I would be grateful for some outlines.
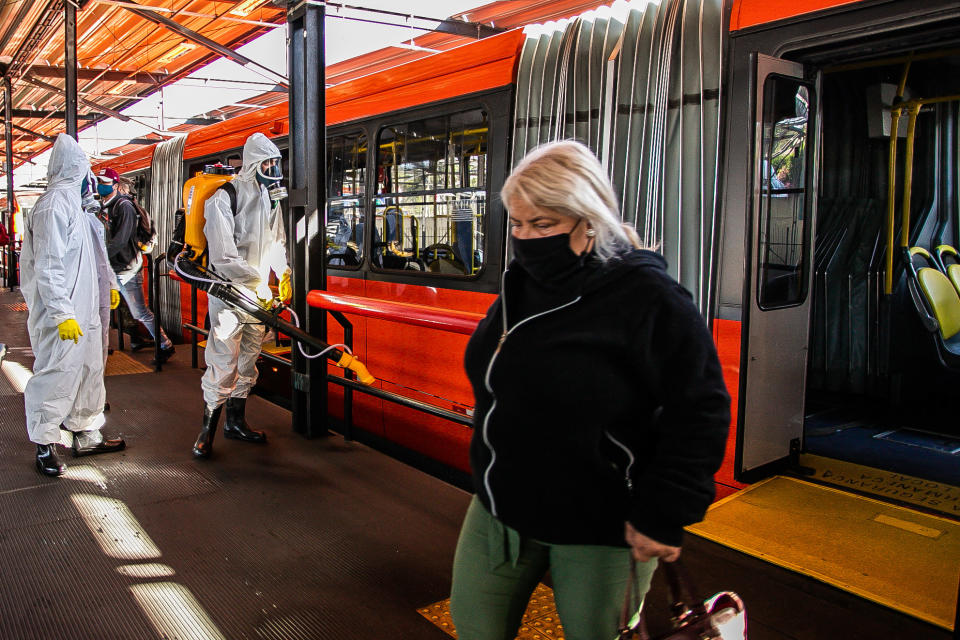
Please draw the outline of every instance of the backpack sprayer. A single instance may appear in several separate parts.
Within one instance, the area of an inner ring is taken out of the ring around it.
[[[295,341],[304,357],[312,359],[325,356],[339,367],[354,371],[362,384],[371,385],[376,379],[369,373],[364,364],[353,356],[345,344],[330,345],[301,330],[296,313],[288,306],[276,301],[266,307],[245,287],[234,283],[220,276],[206,266],[206,241],[203,233],[205,200],[232,177],[228,167],[211,165],[184,184],[184,199],[186,210],[178,211],[176,229],[167,255],[175,256],[173,260],[174,270],[188,283],[224,302],[232,308],[249,315],[273,330],[283,333]],[[281,319],[278,314],[287,309],[295,320],[293,324]],[[309,355],[303,347],[304,343],[319,352]]]

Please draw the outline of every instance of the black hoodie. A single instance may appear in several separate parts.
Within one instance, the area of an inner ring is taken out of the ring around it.
[[[475,488],[482,503],[500,520],[526,536],[549,543],[625,546],[624,523],[628,520],[642,533],[664,544],[680,545],[684,526],[700,521],[714,496],[713,476],[722,461],[730,417],[730,402],[711,335],[688,293],[666,273],[664,258],[650,251],[636,250],[605,262],[589,259],[563,292],[541,292],[539,308],[511,302],[510,295],[528,295],[535,285],[515,260],[505,273],[503,290],[475,331],[466,349],[465,366],[475,394],[475,425],[470,454]],[[505,338],[502,303],[506,299],[509,313]]]

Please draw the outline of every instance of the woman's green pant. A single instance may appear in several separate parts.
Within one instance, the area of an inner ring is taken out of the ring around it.
[[[523,537],[492,516],[475,496],[470,504],[461,531],[454,560],[451,612],[459,640],[511,640],[515,638],[531,594],[548,569],[551,573],[555,602],[566,640],[612,640],[616,637],[629,573],[629,549],[625,547],[547,544]],[[637,569],[641,597],[647,590],[657,562],[638,563]]]

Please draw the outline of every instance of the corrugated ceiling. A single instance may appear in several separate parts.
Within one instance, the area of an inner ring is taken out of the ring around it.
[[[169,19],[221,45],[234,49],[271,29],[262,23],[284,23],[286,11],[267,0],[88,0],[77,13],[77,59],[78,63],[79,125],[82,129],[107,116],[95,107],[117,111],[202,67],[221,56],[177,33],[131,11],[139,6],[150,14]],[[46,149],[51,143],[41,136],[51,137],[63,131],[65,40],[63,0],[0,0],[0,60],[5,64],[12,83],[15,165]]]

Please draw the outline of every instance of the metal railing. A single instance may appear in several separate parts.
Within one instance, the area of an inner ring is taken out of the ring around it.
[[[347,311],[359,315],[455,333],[470,334],[483,315],[396,302],[331,294],[321,291],[311,291],[308,295],[308,305],[325,309],[344,330],[344,345],[353,351],[353,325],[343,312]],[[343,435],[346,441],[352,440],[353,424],[353,392],[356,391],[472,428],[473,421],[471,417],[426,402],[371,386],[364,385],[357,381],[353,372],[346,369],[343,376],[327,373],[325,377],[327,382],[344,387],[344,414]],[[191,331],[191,368],[198,368],[199,335],[208,336],[210,331],[200,326],[197,312],[198,288],[171,272],[159,274],[159,266],[166,256],[160,254],[154,264],[151,292],[158,286],[160,277],[169,277],[190,286],[190,322],[181,324],[182,328]],[[289,367],[293,366],[291,359],[262,350],[260,356],[265,359]],[[156,321],[159,325],[159,314],[155,314]]]

